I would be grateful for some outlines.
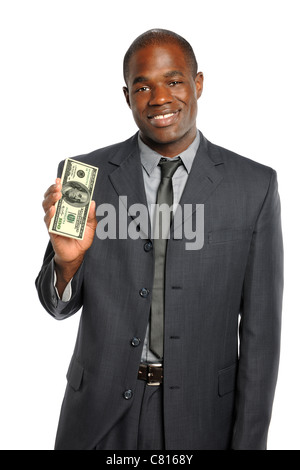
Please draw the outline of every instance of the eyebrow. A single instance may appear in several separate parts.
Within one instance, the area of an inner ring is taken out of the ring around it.
[[[150,79],[144,76],[139,76],[135,78],[133,82],[133,86],[134,85],[138,83],[145,82],[149,80]]]
[[[184,74],[182,72],[175,70],[173,71],[171,71],[164,74],[164,77],[167,78],[173,77],[175,76],[179,76],[177,75],[184,77]]]
[[[184,75],[182,72],[175,70],[167,72],[163,75],[165,79],[166,78],[171,78],[175,76],[179,76],[184,77]],[[143,76],[139,76],[135,78],[132,85],[134,85],[138,83],[146,82],[150,80],[148,77]]]

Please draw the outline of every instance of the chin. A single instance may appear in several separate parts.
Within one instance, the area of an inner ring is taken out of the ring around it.
[[[178,131],[169,129],[170,128],[164,128],[166,129],[162,129],[158,132],[153,133],[143,134],[146,138],[151,140],[154,142],[161,144],[170,144],[179,140],[186,134],[181,132],[179,133]]]

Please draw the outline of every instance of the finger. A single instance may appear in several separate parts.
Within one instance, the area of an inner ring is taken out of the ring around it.
[[[60,191],[58,192],[51,193],[43,200],[42,204],[44,211],[47,212],[50,208],[50,207],[55,205],[58,200],[62,197],[62,193]]]
[[[95,230],[97,225],[96,214],[96,205],[95,201],[92,201],[91,204],[89,212],[87,221],[87,225],[93,230]]]
[[[92,201],[90,207],[88,215],[88,219],[91,219],[92,220],[96,218],[96,205],[95,201]]]
[[[60,178],[57,178],[56,181],[56,183],[50,186],[47,190],[44,195],[44,199],[45,198],[50,194],[54,192],[60,191],[61,189],[61,182]]]
[[[49,229],[49,227],[51,220],[53,217],[55,213],[55,207],[53,206],[51,206],[49,210],[45,213],[44,219],[47,229]]]

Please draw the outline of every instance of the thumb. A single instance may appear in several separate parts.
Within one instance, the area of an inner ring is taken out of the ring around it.
[[[87,226],[94,231],[96,230],[97,223],[96,214],[96,205],[95,201],[92,201],[90,207],[87,222]]]
[[[93,219],[96,217],[96,204],[94,200],[91,203],[89,211],[88,218]]]

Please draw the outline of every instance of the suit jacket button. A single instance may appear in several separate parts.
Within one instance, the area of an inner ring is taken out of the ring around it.
[[[144,245],[144,249],[146,252],[150,252],[153,248],[153,244],[151,240],[147,241]]]
[[[135,347],[139,346],[140,342],[140,339],[136,337],[133,337],[131,340],[131,344],[134,348]]]
[[[133,395],[133,394],[132,390],[128,389],[130,390],[126,390],[123,394],[123,397],[127,400],[131,399]]]
[[[147,298],[149,294],[149,290],[146,288],[142,288],[139,292],[140,296],[144,298]]]

